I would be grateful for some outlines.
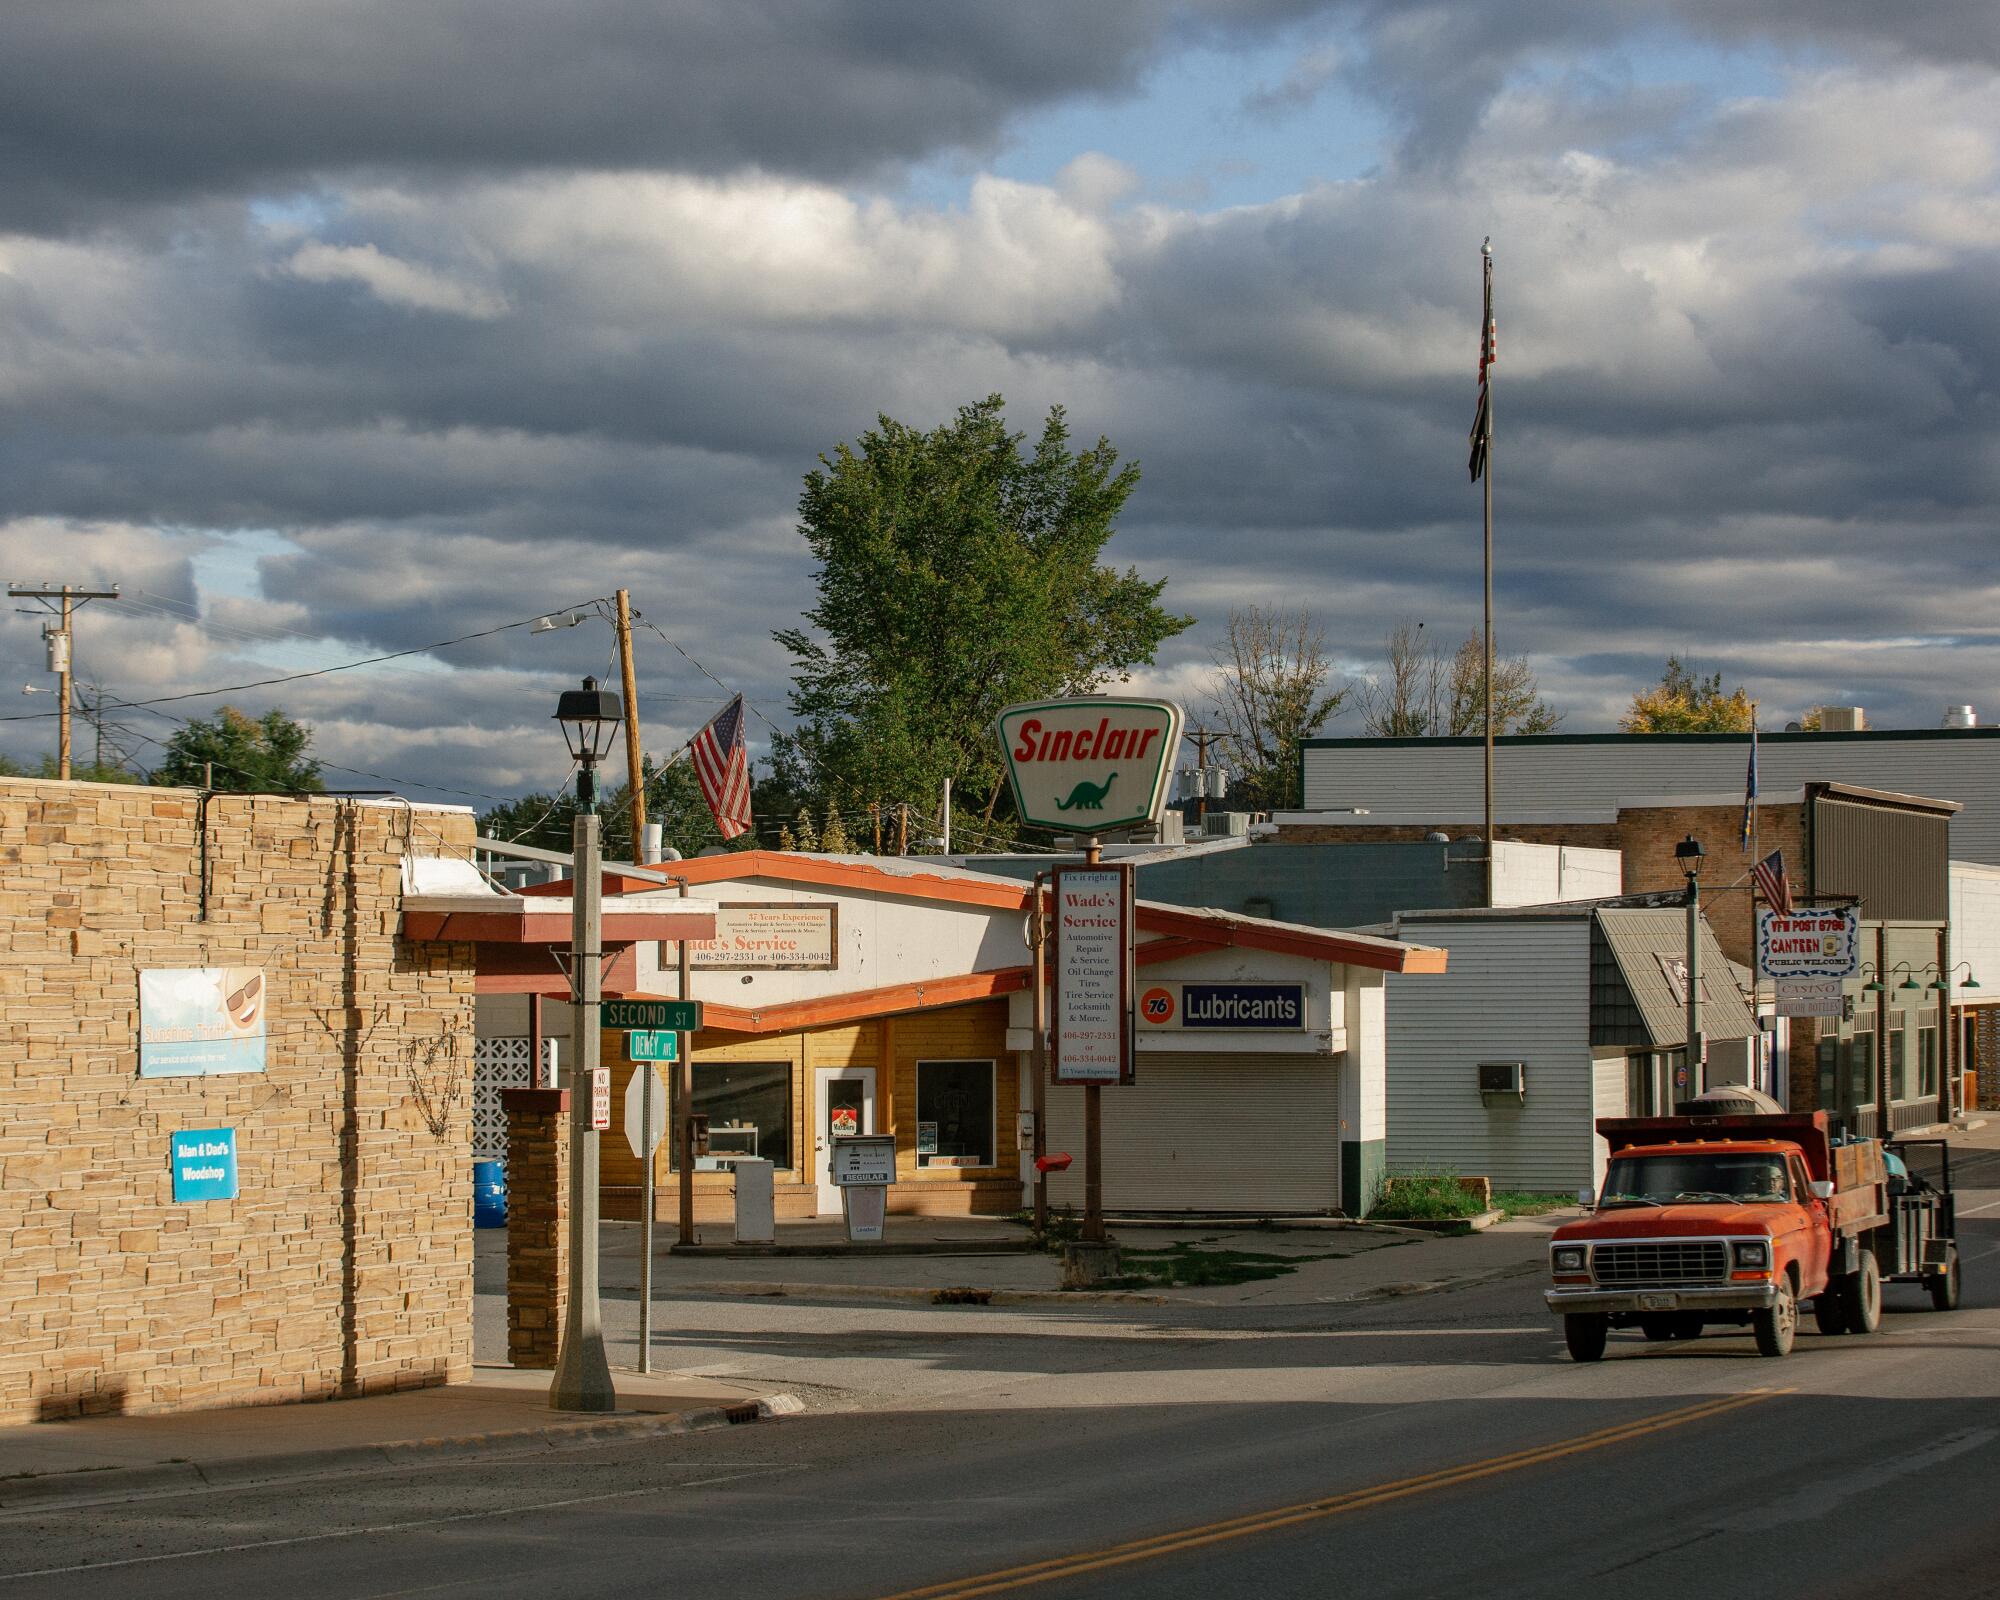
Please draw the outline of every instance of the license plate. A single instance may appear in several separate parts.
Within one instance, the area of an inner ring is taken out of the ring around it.
[[[1673,1294],[1642,1294],[1639,1298],[1640,1309],[1644,1311],[1670,1311],[1678,1308],[1678,1297]]]

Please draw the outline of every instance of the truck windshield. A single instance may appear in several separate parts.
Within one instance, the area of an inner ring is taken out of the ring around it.
[[[1692,1151],[1681,1153],[1620,1157],[1611,1162],[1604,1190],[1603,1205],[1636,1204],[1779,1202],[1793,1199],[1783,1156],[1775,1154]]]

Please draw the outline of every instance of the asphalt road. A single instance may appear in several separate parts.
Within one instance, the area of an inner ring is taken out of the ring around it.
[[[2000,1172],[1980,1171],[1962,1201],[1967,1303],[1950,1315],[1898,1287],[1880,1335],[1801,1339],[1789,1360],[1758,1359],[1746,1335],[1655,1347],[1620,1336],[1601,1365],[1571,1365],[1530,1277],[1372,1307],[1225,1314],[691,1304],[663,1317],[662,1359],[796,1386],[822,1408],[800,1417],[681,1438],[46,1511],[0,1518],[0,1597],[423,1596],[1037,1596],[1402,1595],[1832,1596],[1900,1590],[1954,1597],[2000,1593]]]

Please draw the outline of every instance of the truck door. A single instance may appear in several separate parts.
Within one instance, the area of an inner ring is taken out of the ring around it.
[[[1800,1297],[1808,1297],[1826,1286],[1831,1262],[1832,1231],[1826,1203],[1812,1194],[1808,1174],[1798,1156],[1790,1156],[1788,1162],[1795,1198],[1807,1215],[1811,1245],[1805,1256]]]

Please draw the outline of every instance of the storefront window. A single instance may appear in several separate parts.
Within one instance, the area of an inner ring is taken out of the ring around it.
[[[710,1155],[755,1155],[769,1160],[778,1168],[792,1167],[792,1068],[789,1063],[697,1062],[693,1065],[694,1114],[707,1117]],[[663,1068],[673,1093],[677,1093],[678,1068]]]
[[[1922,1097],[1934,1097],[1938,1094],[1939,1063],[1937,1011],[1930,1008],[1919,1015],[1918,1050],[1918,1081],[1914,1089],[1915,1094]]]
[[[919,1061],[916,1066],[917,1106],[917,1163],[920,1168],[977,1168],[995,1165],[995,1066],[991,1060],[968,1061]]]

